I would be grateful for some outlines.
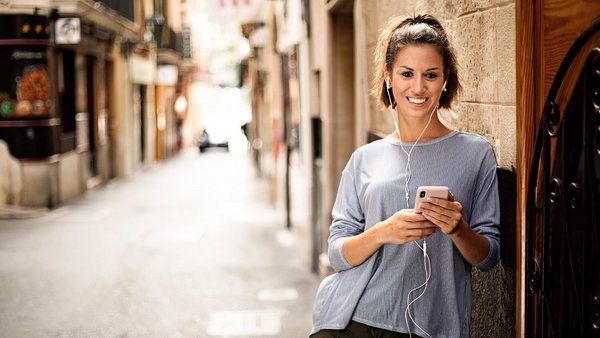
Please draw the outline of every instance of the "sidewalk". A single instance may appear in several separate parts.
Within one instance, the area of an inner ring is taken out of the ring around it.
[[[0,204],[0,220],[7,219],[15,219],[34,218],[43,216],[50,211],[46,208],[33,208],[18,206],[8,205],[4,205]]]
[[[312,273],[299,238],[285,229],[284,217],[270,206],[268,184],[256,177],[249,156],[218,151],[200,154],[193,148],[172,159],[123,181],[115,181],[71,204],[35,217],[0,221],[0,337],[278,337],[293,338],[307,337],[311,327],[312,304],[318,281]]]

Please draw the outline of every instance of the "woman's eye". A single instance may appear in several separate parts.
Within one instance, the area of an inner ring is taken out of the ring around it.
[[[406,72],[402,72],[401,75],[406,78],[409,78],[413,76],[413,73],[408,71],[404,71]]]
[[[434,73],[428,73],[425,75],[427,79],[435,79],[439,77],[439,75]]]

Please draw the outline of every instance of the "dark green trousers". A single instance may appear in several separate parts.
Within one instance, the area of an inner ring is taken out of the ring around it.
[[[334,330],[324,329],[310,336],[310,338],[404,338],[409,337],[409,334],[401,333],[373,327],[357,322],[351,321],[345,329],[339,330]],[[421,338],[413,333],[411,337],[417,338]]]

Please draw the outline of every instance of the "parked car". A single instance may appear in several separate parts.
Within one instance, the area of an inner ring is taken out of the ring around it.
[[[228,135],[216,133],[210,133],[205,129],[199,136],[197,140],[197,144],[200,152],[205,152],[209,148],[213,147],[214,148],[223,148],[227,151],[229,151],[229,140]]]

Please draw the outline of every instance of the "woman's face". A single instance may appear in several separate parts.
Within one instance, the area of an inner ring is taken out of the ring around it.
[[[430,45],[408,45],[401,49],[397,55],[393,68],[391,79],[394,96],[397,103],[397,110],[401,116],[410,117],[428,117],[430,112],[434,109],[440,98],[444,84],[444,79],[443,58],[436,48]]]

